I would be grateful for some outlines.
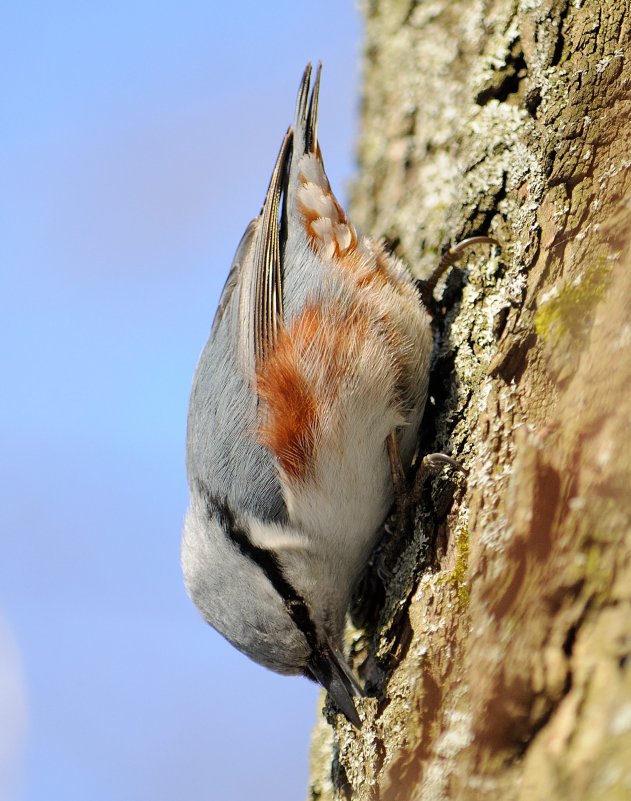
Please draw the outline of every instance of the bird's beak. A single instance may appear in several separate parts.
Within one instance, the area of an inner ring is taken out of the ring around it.
[[[338,649],[328,643],[327,646],[312,657],[309,664],[309,671],[312,675],[327,691],[339,709],[357,729],[361,729],[361,722],[357,710],[353,701],[353,697],[363,697],[364,693],[357,682],[343,656]]]

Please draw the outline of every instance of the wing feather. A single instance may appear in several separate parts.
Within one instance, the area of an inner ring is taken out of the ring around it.
[[[235,289],[240,283],[243,270],[243,264],[246,262],[258,224],[258,219],[256,218],[250,222],[243,235],[240,241],[235,254],[220,298],[211,329],[211,338],[214,337],[220,325],[232,297]]]
[[[257,367],[275,343],[283,317],[283,271],[282,264],[285,232],[284,225],[286,189],[293,136],[290,128],[284,137],[260,214],[249,226],[243,239],[245,259],[234,280],[239,284],[238,345],[241,365],[249,378],[253,383]]]

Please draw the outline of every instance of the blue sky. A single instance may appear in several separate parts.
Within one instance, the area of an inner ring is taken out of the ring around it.
[[[352,173],[357,106],[360,23],[351,1],[240,3],[165,2],[59,3],[7,3],[0,9],[0,240],[2,359],[0,494],[0,801],[202,801],[293,801],[305,795],[310,732],[316,716],[317,690],[305,680],[275,676],[238,653],[202,622],[184,593],[179,568],[180,528],[187,500],[183,450],[188,393],[195,363],[206,337],[232,255],[247,222],[258,212],[283,133],[291,121],[298,82],[306,61],[324,61],[320,137],[331,182],[341,198]]]

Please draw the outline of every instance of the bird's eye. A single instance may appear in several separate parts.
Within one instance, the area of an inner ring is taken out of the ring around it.
[[[310,622],[309,614],[305,603],[300,599],[293,599],[287,602],[287,607],[290,615],[296,624],[300,627]]]

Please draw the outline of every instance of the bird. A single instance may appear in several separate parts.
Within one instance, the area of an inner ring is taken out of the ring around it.
[[[382,532],[384,523],[416,453],[418,434],[426,399],[433,342],[431,319],[416,279],[384,243],[358,232],[334,195],[324,167],[317,131],[321,69],[307,65],[300,83],[294,121],[283,138],[260,213],[248,225],[236,251],[193,381],[188,412],[186,453],[189,499],[182,535],[181,562],[187,592],[205,620],[238,649],[258,663],[281,674],[304,675],[322,685],[338,709],[358,729],[362,726],[357,701],[364,693],[344,654],[343,635],[350,598]],[[481,236],[462,243],[442,260],[437,273],[451,264],[463,245],[491,239]]]

